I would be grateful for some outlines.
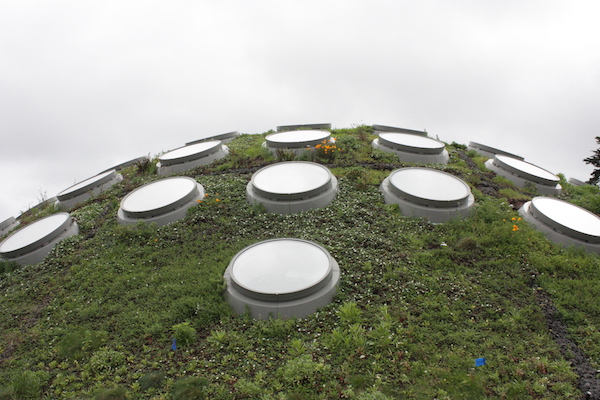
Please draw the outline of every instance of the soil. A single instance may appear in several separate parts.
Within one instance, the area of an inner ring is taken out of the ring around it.
[[[592,367],[584,353],[574,342],[569,336],[566,326],[561,319],[558,311],[552,302],[548,294],[539,287],[534,287],[535,294],[539,304],[545,316],[546,321],[550,333],[558,345],[562,354],[567,360],[571,362],[572,368],[579,377],[578,387],[582,392],[581,400],[600,400],[600,379],[597,378],[598,371]]]

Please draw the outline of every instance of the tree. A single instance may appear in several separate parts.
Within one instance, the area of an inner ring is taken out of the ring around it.
[[[586,164],[591,164],[595,167],[597,167],[592,173],[591,178],[586,182],[589,184],[598,184],[600,177],[600,148],[595,150],[593,156],[588,157],[583,160]],[[600,144],[600,136],[598,136],[594,139],[596,139],[597,144]]]

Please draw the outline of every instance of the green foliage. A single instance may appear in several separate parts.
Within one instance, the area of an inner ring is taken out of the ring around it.
[[[163,384],[165,377],[164,372],[153,372],[142,375],[138,381],[141,391],[146,391],[152,388],[159,388]]]
[[[42,389],[50,378],[48,373],[44,371],[39,371],[35,372],[29,371],[22,371],[14,376],[8,386],[0,390],[0,399],[21,400],[29,400],[27,399],[36,400],[41,398]]]
[[[58,344],[57,348],[59,357],[74,360],[78,360],[83,358],[102,346],[106,342],[108,334],[103,331],[91,331],[80,328],[76,328],[71,332],[65,334]]]
[[[127,393],[127,389],[122,387],[116,387],[114,388],[107,388],[98,390],[95,394],[93,398],[95,400],[125,400],[128,398]]]
[[[362,319],[361,316],[361,311],[356,302],[346,302],[339,307],[338,312],[338,316],[340,320],[344,325],[348,325],[358,323],[360,323]]]
[[[278,370],[278,375],[286,384],[294,386],[303,385],[307,385],[314,386],[324,379],[327,372],[330,368],[330,366],[320,362],[313,361],[310,355],[304,354],[288,360],[283,367]]]
[[[91,370],[97,372],[109,372],[123,365],[126,359],[126,355],[121,352],[104,348],[95,352],[90,359],[88,365]]]
[[[404,218],[396,205],[385,205],[378,187],[390,171],[403,165],[394,154],[374,151],[370,145],[373,136],[370,127],[335,130],[336,144],[342,150],[333,161],[332,172],[339,178],[339,191],[329,207],[289,215],[269,214],[247,202],[245,188],[255,170],[276,160],[262,145],[265,135],[242,135],[228,144],[233,154],[215,163],[186,173],[202,184],[209,196],[188,211],[184,219],[162,227],[149,224],[127,227],[116,224],[116,211],[124,194],[158,177],[138,174],[134,166],[124,171],[124,182],[73,211],[84,234],[61,241],[43,263],[0,275],[0,352],[8,362],[0,363],[0,397],[13,399],[12,388],[31,388],[36,398],[81,399],[102,394],[144,399],[193,398],[229,399],[317,399],[532,398],[559,399],[580,397],[576,376],[548,331],[536,294],[547,292],[567,324],[570,334],[596,368],[600,370],[599,256],[553,244],[519,218],[514,206],[531,194],[500,179],[457,156],[461,146],[448,145],[454,164],[430,166],[457,175],[472,185],[477,205],[472,218],[435,225],[418,218]],[[304,318],[258,320],[234,315],[224,298],[224,272],[233,256],[248,245],[273,237],[293,237],[316,241],[328,250],[343,271],[333,303]],[[598,187],[565,185],[564,200],[596,206]],[[483,355],[488,359],[488,366],[474,369],[473,360]],[[176,337],[181,351],[169,351],[172,337]],[[41,383],[22,371],[39,371]]]
[[[208,380],[204,378],[198,377],[191,377],[189,378],[181,379],[174,382],[172,389],[173,400],[203,400],[207,398],[207,390]]]
[[[196,338],[197,333],[196,329],[191,326],[190,322],[186,322],[177,324],[172,327],[174,336],[176,340],[179,347],[187,347],[195,343],[197,336]]]
[[[582,160],[587,164],[590,164],[595,167],[596,167],[587,183],[594,185],[598,184],[600,177],[600,148],[593,151],[593,155]],[[600,135],[595,138],[597,144],[600,144]]]
[[[0,260],[0,274],[13,272],[19,268],[20,268],[20,265],[14,261]]]

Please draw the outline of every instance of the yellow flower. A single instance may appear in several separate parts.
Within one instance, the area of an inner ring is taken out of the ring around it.
[[[197,200],[196,199],[197,203],[202,203],[202,200]]]
[[[217,202],[221,201],[219,199],[215,199],[216,203]]]
[[[518,225],[513,225],[513,227],[512,231],[518,231],[519,229]]]
[[[512,217],[511,220],[515,221],[517,218],[516,217]]]

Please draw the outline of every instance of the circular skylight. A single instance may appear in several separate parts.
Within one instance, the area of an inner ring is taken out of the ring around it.
[[[41,262],[44,258],[52,249],[57,242],[64,238],[77,234],[79,231],[77,224],[72,220],[68,213],[62,212],[41,219],[15,232],[4,240],[0,245],[0,257],[16,262],[21,265],[29,265]]]
[[[408,152],[423,154],[437,154],[442,152],[445,148],[444,143],[430,138],[418,135],[405,133],[380,133],[379,138],[380,144],[390,148]]]
[[[331,178],[332,176],[329,170],[325,167],[315,163],[303,162],[282,162],[265,167],[253,175],[251,182],[255,191],[259,194],[268,198],[283,199],[295,199],[306,198],[326,190],[330,187]]]
[[[230,131],[232,132],[228,132],[220,134],[213,135],[209,134],[207,134],[193,141],[186,143],[186,146],[192,145],[197,143],[202,142],[213,140],[219,140],[223,142],[224,143],[232,140],[236,137],[240,135],[238,131]]]
[[[15,217],[10,217],[5,220],[1,222],[0,223],[0,235],[2,235],[6,233],[12,228],[18,225],[18,222]]]
[[[510,157],[501,155],[496,155],[494,161],[495,165],[516,175],[530,180],[534,182],[546,185],[556,185],[559,181],[559,177],[548,171],[530,163]]]
[[[39,244],[43,243],[50,240],[69,226],[72,222],[68,213],[57,213],[44,218],[33,223],[17,231],[6,239],[0,245],[0,253],[9,253],[32,246],[34,247]]]
[[[268,146],[279,148],[292,148],[312,146],[316,145],[325,140],[330,140],[330,134],[328,131],[316,130],[300,130],[298,131],[288,131],[275,133],[268,135],[265,139]]]
[[[517,155],[489,146],[476,142],[470,141],[468,147],[476,151],[489,158],[493,158],[496,155],[504,155],[521,160],[523,160],[523,157]]]
[[[259,243],[247,248],[237,255],[232,261],[231,275],[234,282],[239,286],[253,293],[269,295],[282,295],[301,292],[314,287],[328,277],[332,269],[329,255],[323,248],[313,243],[296,239],[277,239]]]
[[[186,162],[210,155],[218,151],[221,147],[221,141],[217,140],[202,142],[179,148],[164,154],[159,158],[162,165],[168,165]]]
[[[199,193],[198,183],[193,179],[188,177],[173,177],[156,181],[141,187],[128,194],[121,202],[121,209],[126,216],[133,218],[151,217],[165,213],[183,206],[204,193]]]
[[[59,201],[66,200],[78,196],[87,192],[92,189],[97,187],[107,182],[116,177],[116,170],[111,170],[99,174],[93,177],[89,178],[70,187],[66,189],[61,192],[56,196]]]
[[[533,216],[555,229],[578,239],[594,243],[600,243],[600,218],[589,211],[571,203],[554,198],[546,197],[536,197],[531,202],[530,211]]]
[[[416,203],[429,206],[444,207],[455,207],[467,202],[467,200],[471,193],[468,185],[458,178],[445,172],[426,168],[406,168],[397,170],[391,174],[389,178],[390,190],[401,197]]]

